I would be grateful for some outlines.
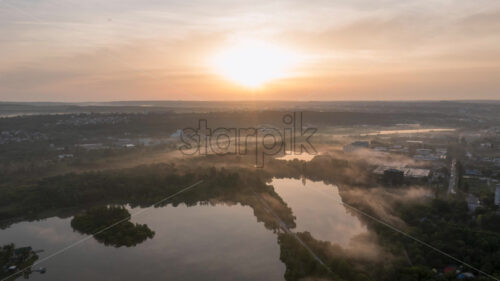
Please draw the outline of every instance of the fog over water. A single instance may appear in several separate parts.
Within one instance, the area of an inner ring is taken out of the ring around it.
[[[351,240],[354,236],[368,232],[366,227],[362,225],[357,217],[347,212],[346,208],[340,203],[342,199],[339,194],[338,187],[333,185],[308,180],[286,179],[273,179],[270,184],[274,186],[276,192],[285,200],[295,216],[297,226],[295,230],[299,232],[308,231],[317,239],[338,244],[344,247],[348,247]]]

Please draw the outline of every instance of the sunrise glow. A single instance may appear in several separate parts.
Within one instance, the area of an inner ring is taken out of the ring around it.
[[[244,41],[222,50],[213,57],[212,62],[212,67],[216,73],[226,79],[244,86],[254,88],[276,79],[287,77],[291,71],[291,67],[298,62],[298,56],[290,51],[285,49],[265,42],[255,41]]]

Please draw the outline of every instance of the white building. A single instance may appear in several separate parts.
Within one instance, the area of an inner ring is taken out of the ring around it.
[[[495,205],[500,206],[500,184],[497,184],[496,187],[495,198],[495,202],[494,200]]]
[[[181,129],[177,129],[177,130],[169,136],[176,138],[177,138],[181,136],[183,131]]]
[[[58,157],[59,159],[72,158],[75,156],[72,154],[59,154]]]

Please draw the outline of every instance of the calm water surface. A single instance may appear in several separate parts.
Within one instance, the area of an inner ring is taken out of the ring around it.
[[[299,160],[308,161],[312,160],[316,155],[315,154],[311,154],[304,152],[300,154],[296,154],[290,151],[286,151],[288,152],[284,155],[276,158],[276,159],[283,160],[291,161],[295,159]]]
[[[157,234],[152,238],[132,248],[117,248],[105,246],[92,239],[48,260],[39,265],[47,268],[47,274],[33,273],[29,278],[35,280],[217,280],[282,280],[285,269],[279,258],[279,247],[275,234],[265,228],[263,224],[257,222],[250,207],[217,205],[188,207],[181,205],[176,207],[169,206],[155,209],[143,213],[132,220],[139,223],[145,223]],[[46,250],[39,254],[40,259],[84,237],[73,231],[70,225],[71,219],[50,218],[42,221],[18,223],[7,229],[0,232],[0,244],[13,243],[17,246],[32,246],[34,250],[41,249]],[[140,209],[131,209],[132,214]]]
[[[448,132],[452,132],[456,131],[456,129],[446,128],[433,128],[431,129],[412,129],[392,130],[384,130],[371,133],[362,134],[359,136],[385,135],[398,134],[416,134],[421,133]]]
[[[275,190],[291,209],[296,218],[296,222],[297,226],[295,230],[300,232],[305,231],[309,231],[314,238],[338,244],[347,248],[352,237],[367,231],[356,216],[347,212],[346,208],[340,203],[342,200],[339,194],[337,186],[307,180],[289,179],[273,179],[270,184],[274,186]]]
[[[43,275],[34,272],[29,278],[33,280],[227,280],[283,280],[285,265],[279,260],[280,252],[276,234],[265,228],[263,223],[258,223],[251,208],[246,206],[218,204],[214,206],[210,205],[199,205],[188,207],[184,205],[153,208],[133,218],[132,221],[148,225],[151,230],[155,231],[155,236],[134,247],[124,247],[116,248],[103,245],[92,238],[32,268],[46,267],[48,272]],[[336,186],[325,184],[321,182],[303,181],[295,179],[274,179],[271,183],[277,192],[291,208],[296,218],[297,227],[292,231],[308,231],[317,239],[334,242],[348,248],[350,239],[366,230],[356,217],[348,213],[343,205],[334,202],[341,199]],[[85,237],[72,229],[70,225],[71,218],[53,218],[32,222],[22,222],[0,231],[0,244],[15,243],[17,247],[30,246],[35,250],[44,249],[39,255],[41,259]],[[130,210],[132,214],[140,210],[138,207]]]

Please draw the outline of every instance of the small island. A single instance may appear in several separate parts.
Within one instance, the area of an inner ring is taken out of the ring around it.
[[[38,255],[29,246],[25,247],[16,248],[14,244],[8,244],[0,247],[0,280],[14,280],[22,275],[26,278],[33,272],[37,271],[41,273],[45,273],[45,268],[41,268],[37,270],[32,270],[31,265],[38,259]]]
[[[123,206],[107,206],[103,207],[95,207],[75,216],[70,223],[73,229],[80,233],[89,235],[94,234],[94,238],[99,242],[107,246],[122,247],[120,246],[132,247],[146,240],[154,237],[155,233],[145,224],[139,224],[130,222],[130,213]],[[106,228],[114,224],[115,224],[112,228],[106,229]],[[117,224],[116,223],[122,221],[123,222]]]

